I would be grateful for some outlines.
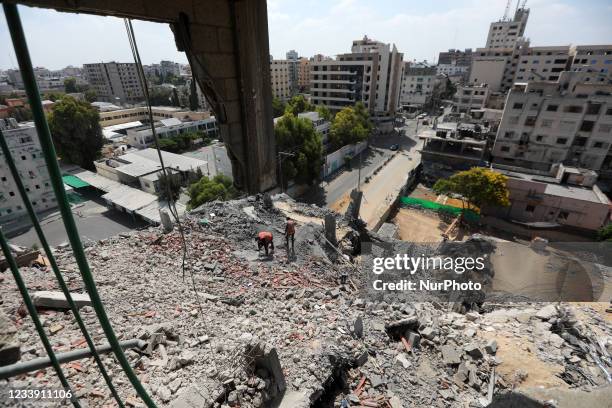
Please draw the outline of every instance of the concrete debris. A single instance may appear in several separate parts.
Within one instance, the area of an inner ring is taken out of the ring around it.
[[[32,294],[32,301],[36,307],[56,309],[69,309],[69,304],[66,298],[62,292],[48,291],[37,291]],[[88,294],[75,293],[71,293],[72,298],[78,308],[91,305],[91,301]]]
[[[609,386],[612,329],[600,310],[590,304],[554,304],[468,301],[444,302],[411,302],[404,299],[377,298],[358,290],[370,277],[359,274],[353,265],[364,261],[352,251],[358,248],[362,233],[351,228],[347,219],[315,206],[297,203],[283,196],[275,196],[269,206],[262,197],[226,202],[208,203],[185,217],[181,224],[187,237],[188,255],[183,271],[182,242],[178,228],[164,235],[158,227],[124,234],[89,245],[85,250],[114,330],[121,339],[140,338],[150,344],[145,353],[125,352],[142,383],[160,407],[184,408],[271,407],[291,408],[360,406],[386,408],[439,407],[482,407],[499,396],[528,387],[560,386],[586,392]],[[3,312],[17,329],[10,340],[20,346],[23,361],[46,355],[11,279],[0,279]],[[79,361],[81,371],[67,366],[66,373],[82,401],[90,407],[115,406],[92,359]],[[84,341],[70,313],[57,302],[40,314],[55,350],[68,351],[84,347]],[[51,369],[3,382],[0,388],[60,388],[60,384]],[[58,289],[47,267],[22,267],[21,272],[30,289],[55,293]],[[80,273],[69,248],[55,248],[56,258],[70,288],[80,288]],[[276,255],[260,260],[253,237],[263,228],[274,232]],[[324,217],[334,217],[341,251],[345,236],[350,236],[345,259],[325,242]],[[111,356],[102,357],[122,397],[134,398],[134,391]],[[285,253],[283,232],[288,205],[297,224],[294,258]],[[92,307],[81,305],[81,313],[97,344],[105,340]],[[493,244],[475,239],[474,244],[485,248]]]

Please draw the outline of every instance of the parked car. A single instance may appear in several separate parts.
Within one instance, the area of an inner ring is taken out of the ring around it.
[[[398,144],[394,144],[390,146],[390,150],[395,151],[397,151],[399,149],[399,145]]]

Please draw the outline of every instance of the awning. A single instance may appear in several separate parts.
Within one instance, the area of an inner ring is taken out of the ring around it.
[[[63,175],[62,178],[63,182],[68,185],[74,188],[79,188],[88,187],[91,185],[90,184],[73,175]]]

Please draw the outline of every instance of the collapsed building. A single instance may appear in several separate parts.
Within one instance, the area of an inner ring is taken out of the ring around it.
[[[393,407],[468,407],[543,406],[553,397],[560,406],[602,406],[610,397],[612,330],[600,304],[540,303],[507,292],[486,299],[476,293],[461,298],[372,295],[368,290],[372,277],[369,263],[372,257],[402,253],[414,256],[436,256],[495,251],[496,243],[476,236],[467,247],[424,245],[398,241],[362,231],[359,225],[328,210],[297,203],[281,195],[272,202],[254,197],[222,203],[207,203],[183,217],[180,230],[164,234],[157,227],[126,233],[88,245],[85,249],[107,312],[121,341],[138,340],[145,343],[125,351],[141,382],[159,406],[175,407]],[[48,303],[48,291],[58,290],[45,266],[20,268],[38,306],[55,351],[59,353],[83,348],[84,342],[69,312],[59,303]],[[1,272],[2,311],[15,328],[3,344],[18,344],[22,363],[45,355],[12,280]],[[76,396],[91,407],[113,405],[112,397],[90,357],[63,365]],[[3,394],[9,388],[60,387],[51,368],[0,381]],[[54,252],[71,292],[82,293],[78,268],[68,247],[61,245]],[[142,406],[113,356],[101,357],[127,406]],[[277,235],[276,253],[270,259],[259,256],[254,238],[263,229]],[[280,237],[287,215],[298,222],[294,256],[287,253]],[[86,295],[80,309],[97,345],[105,340]],[[595,253],[589,262],[599,265],[604,284],[610,275],[609,260]],[[487,283],[497,271],[489,264],[485,275],[470,277]],[[435,281],[445,279],[434,271],[422,276]],[[181,232],[185,236],[186,252],[183,259]],[[587,405],[566,405],[574,398]],[[605,298],[607,289],[598,290],[598,298]]]

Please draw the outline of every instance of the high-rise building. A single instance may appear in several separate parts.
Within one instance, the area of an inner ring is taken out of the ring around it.
[[[52,209],[57,206],[55,197],[50,182],[45,162],[34,124],[30,123],[18,124],[13,118],[0,119],[0,129],[8,145],[11,154],[34,209],[38,212]],[[26,210],[4,156],[0,151],[0,224],[6,224],[26,215]]]
[[[298,90],[302,91],[306,90],[309,86],[310,82],[311,62],[308,58],[303,57],[299,59],[298,70]]]
[[[312,62],[311,73],[311,99],[314,104],[327,106],[333,110],[339,110],[346,106],[351,106],[361,100],[373,114],[375,121],[377,116],[383,117],[394,114],[399,101],[400,92],[403,54],[398,52],[396,46],[369,39],[366,35],[362,40],[353,41],[351,53],[341,54],[334,60],[328,60],[321,58]]]
[[[168,75],[172,75],[178,77],[180,74],[180,64],[170,61],[162,60],[159,65],[159,69],[160,73],[163,77],[167,77]]]
[[[612,76],[612,45],[584,45],[575,47],[575,54],[572,65],[571,70],[576,71],[586,71],[597,72],[608,76]]]
[[[138,77],[137,68],[135,63],[124,63],[111,62],[107,63],[100,63],[84,64],[85,76],[90,85],[96,92],[98,101],[117,103],[134,103],[142,101],[144,97],[142,88]]]
[[[288,60],[275,60],[270,57],[270,66],[271,78],[272,92],[273,96],[282,100],[286,100],[290,98],[291,94],[291,86],[289,66],[290,65]]]
[[[513,20],[505,19],[492,23],[491,22],[486,44],[486,48],[513,48],[516,44],[519,38],[523,37],[529,15],[529,9],[521,7],[516,9],[516,10]]]
[[[612,137],[612,79],[599,73],[562,71],[557,81],[532,81],[528,83],[515,83],[508,95],[502,118],[493,149],[494,163],[514,166],[543,171],[549,171],[552,165],[559,163],[605,172],[612,173],[612,153],[610,149]]]
[[[295,95],[298,91],[299,87],[298,83],[299,79],[299,65],[298,54],[295,50],[291,50],[286,53],[286,57],[288,64],[289,73],[290,89],[290,94]]]

